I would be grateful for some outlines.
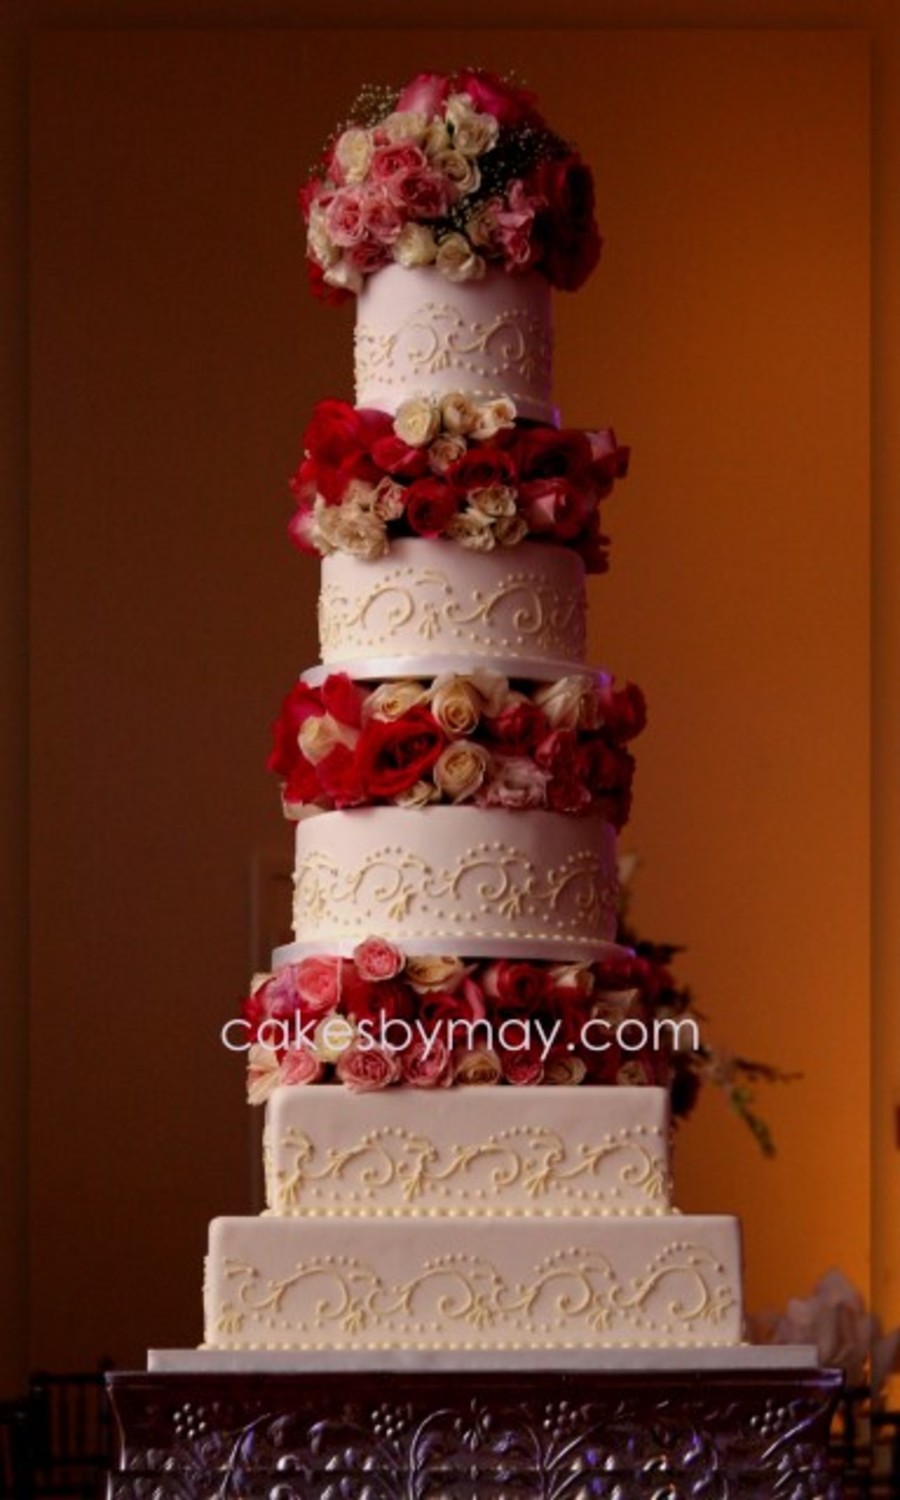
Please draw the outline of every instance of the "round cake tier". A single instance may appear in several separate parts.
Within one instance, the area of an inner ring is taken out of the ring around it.
[[[377,935],[405,947],[424,940],[430,953],[475,956],[494,951],[509,953],[520,943],[532,944],[534,956],[588,960],[615,937],[617,894],[615,830],[598,815],[575,817],[551,812],[461,807],[412,809],[380,807],[325,813],[300,820],[296,833],[293,923],[297,941],[333,945]]]
[[[438,397],[459,391],[480,400],[508,397],[514,401],[519,418],[557,425],[559,417],[552,403],[552,349],[551,290],[549,281],[536,271],[514,276],[492,268],[479,280],[453,282],[432,267],[408,269],[391,265],[367,278],[358,296],[355,341],[355,385],[357,406],[395,412],[401,403],[415,396]]]
[[[394,543],[384,558],[368,560],[337,552],[323,559],[319,612],[320,654],[326,668],[350,670],[353,676],[387,676],[446,669],[462,660],[471,665],[487,665],[511,675],[541,679],[584,667],[586,651],[585,565],[576,553],[561,546],[529,542],[480,554],[447,541],[413,538]]]

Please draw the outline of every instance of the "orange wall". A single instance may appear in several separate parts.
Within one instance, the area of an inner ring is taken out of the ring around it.
[[[636,448],[632,478],[609,512],[615,570],[592,587],[593,656],[645,685],[651,706],[629,842],[643,858],[634,914],[647,933],[687,944],[682,967],[723,1044],[804,1071],[804,1081],[763,1100],[781,1151],[769,1164],[712,1100],[678,1139],[681,1205],[739,1211],[746,1222],[749,1304],[785,1300],[834,1262],[865,1284],[868,1274],[868,421],[867,54],[863,36],[627,32],[451,38],[255,32],[46,34],[36,44],[32,100],[32,486],[33,882],[30,1119],[30,1363],[78,1364],[104,1353],[137,1360],[146,1345],[196,1342],[205,1220],[249,1205],[253,1155],[239,1072],[214,1039],[251,967],[251,862],[286,841],[260,761],[269,717],[291,674],[314,657],[315,573],[282,542],[283,486],[306,414],[318,395],[349,390],[349,320],[306,299],[293,190],[358,82],[466,60],[519,68],[596,166],[607,245],[604,267],[576,300],[559,299],[558,396],[571,422],[611,421]]]

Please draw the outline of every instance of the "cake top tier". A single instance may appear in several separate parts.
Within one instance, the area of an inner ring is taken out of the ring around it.
[[[350,120],[329,140],[317,169],[301,191],[300,202],[307,226],[310,279],[314,293],[326,300],[339,301],[362,290],[367,276],[393,264],[408,268],[434,267],[451,282],[480,281],[490,266],[514,275],[536,270],[556,289],[576,290],[598,262],[601,243],[594,216],[592,175],[574,148],[547,126],[532,92],[479,70],[462,70],[451,75],[420,74],[401,90],[366,89],[351,111]]]

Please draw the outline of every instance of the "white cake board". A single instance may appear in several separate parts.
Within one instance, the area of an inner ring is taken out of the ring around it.
[[[591,1349],[453,1350],[326,1350],[322,1351],[178,1349],[151,1350],[148,1354],[148,1370],[153,1373],[249,1373],[366,1372],[505,1371],[517,1373],[533,1370],[567,1372],[725,1372],[780,1371],[818,1368],[817,1348],[810,1345],[744,1345],[724,1347]]]

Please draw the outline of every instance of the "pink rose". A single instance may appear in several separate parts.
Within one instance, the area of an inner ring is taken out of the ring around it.
[[[451,1057],[445,1045],[436,1037],[431,1040],[429,1045],[421,1038],[416,1039],[400,1056],[403,1082],[409,1086],[421,1088],[445,1087],[450,1085],[452,1078]]]
[[[296,966],[287,965],[274,973],[256,986],[244,1003],[242,1009],[243,1016],[251,1024],[254,1036],[261,1024],[268,1020],[290,1020],[300,1007],[300,997],[296,983]]]
[[[373,153],[369,173],[370,180],[389,190],[393,179],[428,168],[427,157],[420,147],[411,142],[397,142],[376,147]]]
[[[377,191],[366,194],[363,204],[362,217],[366,232],[383,245],[390,245],[394,243],[402,231],[404,220],[397,206],[384,191]]]
[[[403,969],[405,958],[401,951],[385,939],[372,936],[366,939],[354,949],[353,958],[359,976],[366,981],[375,982],[394,978]]]
[[[546,806],[547,774],[526,757],[498,755],[494,757],[491,779],[475,799],[478,806],[523,809],[540,808]]]
[[[522,483],[519,491],[521,507],[530,530],[538,534],[548,534],[561,541],[573,540],[584,529],[591,511],[590,500],[583,490],[572,485],[567,479],[556,477],[531,480]]]
[[[352,1043],[340,1053],[336,1067],[337,1078],[353,1092],[374,1092],[398,1082],[401,1076],[401,1064],[397,1054],[374,1046],[363,1046],[358,1043]]]
[[[282,1085],[304,1085],[317,1082],[323,1074],[323,1066],[321,1061],[308,1047],[300,1047],[286,1049],[279,1066],[278,1083]]]
[[[422,168],[408,171],[394,176],[386,185],[386,190],[392,199],[405,213],[408,218],[416,221],[438,219],[446,214],[453,192],[452,184],[439,173],[429,168]]]
[[[391,257],[389,248],[373,238],[367,237],[346,249],[346,261],[349,266],[363,276],[369,275],[387,265],[390,261]]]
[[[450,79],[444,75],[423,72],[419,74],[400,92],[395,108],[397,112],[411,112],[424,114],[427,120],[433,118],[442,108],[450,92]]]
[[[544,1064],[541,1058],[540,1044],[535,1042],[528,1047],[518,1048],[511,1050],[501,1050],[500,1057],[504,1079],[509,1084],[516,1086],[533,1086],[541,1084],[544,1078]]]
[[[364,214],[366,196],[363,191],[355,187],[345,187],[336,191],[325,212],[325,224],[328,235],[336,246],[347,247],[357,244],[364,236],[366,232]]]
[[[290,966],[297,994],[301,1002],[305,1018],[319,1018],[336,1009],[341,1001],[344,961],[337,957],[325,956],[313,956],[302,959],[299,964]]]

